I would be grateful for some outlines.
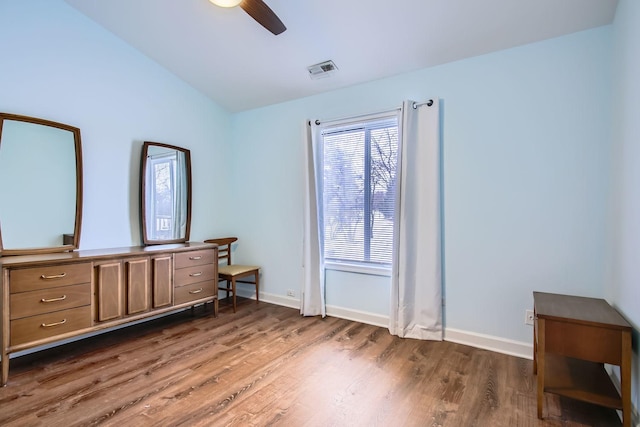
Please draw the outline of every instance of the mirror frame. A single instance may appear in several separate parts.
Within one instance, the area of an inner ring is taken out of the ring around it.
[[[163,143],[149,141],[145,141],[142,148],[141,169],[141,184],[140,203],[141,219],[142,237],[144,245],[153,245],[179,243],[183,243],[188,241],[190,237],[191,219],[192,180],[191,173],[191,165],[190,150],[180,147]],[[186,193],[186,218],[185,237],[176,239],[154,240],[149,238],[147,231],[147,210],[148,210],[146,198],[147,188],[147,163],[149,147],[161,147],[177,151],[183,153],[185,157]]]
[[[83,195],[83,178],[81,138],[80,129],[76,127],[61,123],[39,118],[7,113],[0,113],[0,147],[2,142],[2,131],[5,120],[9,120],[25,122],[39,125],[52,127],[71,132],[73,136],[74,140],[76,175],[76,201],[75,212],[74,233],[69,243],[64,243],[68,241],[63,239],[63,246],[22,248],[18,249],[3,247],[1,230],[2,226],[0,223],[0,256],[29,255],[49,253],[66,252],[75,250],[79,248],[82,217]]]

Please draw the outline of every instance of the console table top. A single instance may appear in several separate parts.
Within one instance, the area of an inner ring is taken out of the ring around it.
[[[603,299],[541,292],[533,292],[536,315],[538,318],[556,320],[566,321],[612,327],[631,330],[631,326],[618,311]]]

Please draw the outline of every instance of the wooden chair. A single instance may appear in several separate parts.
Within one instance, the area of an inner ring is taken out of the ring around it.
[[[220,264],[218,267],[218,282],[225,281],[227,286],[217,288],[226,292],[226,298],[228,298],[230,293],[233,295],[233,311],[236,312],[236,283],[245,283],[254,284],[256,289],[256,303],[259,303],[259,273],[260,267],[253,265],[236,265],[231,263],[231,244],[239,239],[236,237],[229,237],[225,238],[218,238],[205,240],[205,243],[213,243],[218,245],[218,257],[219,261],[226,259],[226,264]],[[255,280],[246,280],[252,276]]]

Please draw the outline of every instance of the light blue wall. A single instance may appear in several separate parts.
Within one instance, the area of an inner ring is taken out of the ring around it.
[[[140,243],[139,210],[139,170],[142,142],[148,140],[188,147],[192,152],[194,180],[192,240],[202,240],[227,228],[229,217],[217,201],[229,198],[228,168],[230,124],[229,114],[207,98],[60,0],[1,0],[0,5],[0,38],[3,42],[0,64],[0,111],[43,118],[69,124],[81,128],[84,159],[84,214],[80,245],[82,249],[125,246]]]
[[[233,196],[236,204],[248,207],[235,213],[234,225],[242,240],[238,260],[259,260],[263,266],[264,292],[285,296],[287,288],[299,290],[301,274],[303,170],[302,166],[305,119],[326,119],[373,112],[399,106],[403,99],[425,100],[432,96],[444,99],[444,210],[446,327],[525,342],[531,341],[531,329],[524,324],[524,310],[532,307],[532,290],[599,296],[603,296],[605,275],[607,195],[610,173],[611,27],[604,27],[290,102],[237,114],[233,118]],[[361,275],[331,274],[327,278],[327,304],[387,316],[388,312],[388,278],[363,279]]]
[[[444,166],[444,210],[446,327],[530,343],[531,328],[524,325],[524,310],[532,306],[532,290],[603,296],[605,287],[607,196],[610,173],[611,72],[612,28],[605,27],[290,102],[231,115],[144,56],[65,4],[62,0],[0,1],[0,37],[5,41],[0,69],[0,111],[46,118],[80,127],[83,135],[85,198],[81,248],[122,246],[139,243],[138,208],[139,157],[142,140],[154,140],[191,148],[194,174],[193,240],[224,234],[236,234],[241,238],[236,260],[256,262],[263,266],[263,291],[284,298],[289,288],[299,292],[301,273],[304,122],[310,118],[330,119],[398,107],[403,99],[424,100],[435,96],[443,98]],[[329,274],[327,296],[329,305],[385,317],[388,313],[388,278],[335,273]],[[616,289],[619,301],[631,294],[629,285]],[[234,208],[224,208],[219,201],[232,201]]]
[[[614,152],[613,161],[614,181],[610,223],[612,227],[611,275],[607,289],[607,297],[626,317],[634,325],[635,333],[634,363],[632,371],[634,376],[632,384],[635,408],[640,408],[640,366],[637,331],[640,326],[640,265],[638,256],[640,252],[640,68],[640,2],[633,0],[620,0],[613,26],[615,52],[613,64],[613,140]]]
[[[640,69],[640,2],[629,0],[621,0],[616,15],[614,26],[615,43],[613,120],[614,164],[615,197],[612,211],[614,228],[614,255],[613,286],[609,287],[608,295],[622,310],[636,326],[640,328],[640,264],[637,259],[640,251]]]

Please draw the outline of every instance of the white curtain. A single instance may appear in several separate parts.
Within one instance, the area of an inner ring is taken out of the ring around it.
[[[176,160],[175,171],[175,188],[173,212],[173,239],[178,239],[186,237],[187,212],[187,201],[188,197],[187,192],[187,173],[186,154],[176,149],[175,156]]]
[[[441,227],[440,160],[440,119],[438,98],[431,103],[419,104],[409,101],[403,102],[401,135],[399,144],[396,197],[396,219],[395,223],[389,331],[394,335],[409,338],[443,340],[442,317]]]
[[[322,231],[319,226],[320,222],[318,216],[318,194],[321,194],[321,166],[317,171],[315,158],[320,159],[318,150],[320,149],[319,138],[316,123],[308,122],[307,128],[305,150],[305,189],[304,214],[303,269],[304,273],[303,282],[303,294],[301,300],[301,314],[305,316],[312,316],[319,315],[326,317],[324,267],[322,253]]]

